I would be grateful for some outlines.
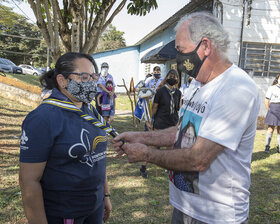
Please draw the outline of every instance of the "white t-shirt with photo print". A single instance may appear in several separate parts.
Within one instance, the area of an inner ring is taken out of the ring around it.
[[[246,220],[249,214],[249,194],[251,164],[251,160],[256,130],[256,122],[260,106],[260,101],[257,87],[252,79],[242,70],[234,64],[223,73],[205,85],[201,87],[199,82],[193,80],[183,99],[183,104],[180,110],[180,116],[177,137],[173,148],[189,148],[191,143],[199,136],[210,140],[226,147],[212,162],[209,168],[203,172],[170,172],[170,201],[173,206],[184,213],[194,218],[207,223],[215,223],[219,224],[232,223],[240,223]]]

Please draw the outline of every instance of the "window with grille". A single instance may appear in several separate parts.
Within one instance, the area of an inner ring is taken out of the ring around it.
[[[256,76],[275,77],[276,75],[280,73],[280,44],[253,43],[249,42],[243,42],[242,44],[240,66],[242,68],[246,71],[248,72],[252,71],[255,77]]]
[[[145,75],[146,75],[152,72],[150,70],[151,68],[151,64],[147,63],[146,65],[145,63]]]

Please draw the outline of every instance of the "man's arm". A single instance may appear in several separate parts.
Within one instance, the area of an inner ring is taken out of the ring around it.
[[[47,224],[47,221],[45,212],[43,199],[42,190],[40,183],[41,178],[43,174],[46,164],[46,162],[38,163],[24,163],[20,162],[19,180],[22,196],[23,205],[26,216],[29,224],[36,224],[38,223],[43,224]]]
[[[103,85],[102,84],[98,84],[98,87],[105,91],[105,92],[110,93],[110,91],[106,89],[107,88]]]
[[[174,144],[176,135],[177,127],[178,126],[174,126],[169,128],[165,129],[147,132],[125,132],[114,138],[112,141],[114,143],[114,147],[117,148],[123,144],[122,140],[126,141],[128,143],[141,143],[146,145],[159,146],[171,146]]]
[[[125,153],[123,149],[124,142],[129,143],[134,143],[130,145],[135,145],[139,143],[142,147],[148,145],[162,147],[167,146],[172,146],[175,142],[177,126],[174,126],[169,128],[161,130],[152,131],[146,132],[125,132],[119,135],[112,140],[115,150],[116,151],[118,155],[116,157],[118,158],[124,154]]]
[[[172,170],[183,171],[205,171],[216,157],[225,147],[202,137],[198,137],[192,148],[186,149],[165,150],[161,150],[150,148],[145,145],[141,144],[125,144],[121,147],[127,155],[129,162],[135,162],[144,161],[155,164],[164,168]]]

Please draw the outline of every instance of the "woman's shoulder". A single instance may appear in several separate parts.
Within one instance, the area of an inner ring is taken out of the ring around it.
[[[38,119],[46,122],[50,122],[54,120],[60,119],[61,117],[61,109],[52,105],[48,104],[41,103],[37,108],[32,111],[27,115],[26,120],[38,120]]]

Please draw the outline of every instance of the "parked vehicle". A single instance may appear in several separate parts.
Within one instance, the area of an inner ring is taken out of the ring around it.
[[[24,73],[23,72],[21,67],[20,69],[20,67],[15,65],[11,60],[2,58],[6,63],[6,64],[11,66],[13,71],[13,73],[20,74]]]
[[[37,69],[45,73],[47,70],[48,69],[44,67],[40,67]]]
[[[28,74],[38,76],[38,75],[42,75],[43,73],[43,72],[37,69],[33,66],[29,65],[22,64],[18,66],[21,67],[23,71],[24,74]]]
[[[13,69],[11,65],[7,64],[7,62],[2,58],[0,58],[0,72],[9,73],[13,73]]]

